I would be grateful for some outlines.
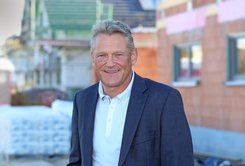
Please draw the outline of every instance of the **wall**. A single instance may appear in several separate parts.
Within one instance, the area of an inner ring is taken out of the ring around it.
[[[177,87],[182,93],[188,119],[191,125],[202,126],[206,127],[232,131],[245,132],[245,128],[244,124],[245,118],[245,105],[244,101],[245,95],[245,85],[235,86],[229,86],[225,85],[226,78],[227,62],[226,55],[227,57],[227,36],[232,33],[239,32],[245,32],[245,13],[241,6],[245,7],[245,2],[241,0],[227,0],[220,3],[216,3],[213,1],[207,1],[207,3],[203,4],[199,1],[194,2],[192,10],[187,10],[187,1],[182,1],[179,3],[172,5],[162,5],[158,8],[157,19],[157,34],[158,38],[157,59],[157,71],[158,75],[157,79],[161,82],[172,85],[172,59],[173,54],[172,49],[173,45],[179,43],[185,43],[194,41],[198,41],[202,44],[203,54],[200,85],[188,87],[179,86]]]
[[[138,58],[137,62],[133,67],[133,68],[136,72],[137,73],[142,76],[145,77],[155,80],[157,79],[157,71],[156,50],[156,35],[155,31],[151,32],[144,32],[140,31],[138,32],[134,32],[133,34],[135,45],[137,48],[138,54]]]
[[[1,69],[0,74],[0,105],[9,105],[10,103],[10,72],[8,71],[2,71]]]
[[[73,47],[71,48],[65,48],[64,54],[62,57],[62,86],[66,88],[84,88],[90,85],[91,83],[91,70],[92,66],[90,57],[90,53],[89,48]]]

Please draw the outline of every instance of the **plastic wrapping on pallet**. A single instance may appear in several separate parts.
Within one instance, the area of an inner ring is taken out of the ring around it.
[[[71,118],[72,114],[73,104],[71,101],[57,100],[59,99],[55,100],[51,105],[51,108],[55,111],[57,111],[61,113],[62,114],[63,114],[69,118]]]
[[[39,154],[43,155],[66,154],[69,152],[70,146],[70,126],[71,120],[62,114],[58,111],[53,111],[51,108],[43,106],[0,106],[0,132],[1,136],[0,143],[0,153],[3,153],[7,155],[34,155]]]

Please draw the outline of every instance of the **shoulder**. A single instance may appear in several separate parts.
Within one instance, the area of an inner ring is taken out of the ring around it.
[[[166,84],[155,81],[147,78],[143,78],[145,82],[147,87],[152,90],[163,91],[161,90],[165,91],[169,91],[174,90],[174,88]]]
[[[94,95],[98,93],[98,83],[96,83],[86,88],[79,91],[75,94],[75,98],[83,98],[89,95],[94,94]]]
[[[163,96],[168,97],[169,95],[180,96],[181,96],[179,91],[173,87],[170,86],[166,84],[155,81],[148,78],[145,78],[139,77],[139,79],[142,79],[145,84],[147,90],[146,92],[150,94],[154,94],[154,96],[163,97]]]
[[[155,104],[153,105],[163,105],[167,106],[165,108],[171,107],[171,109],[175,108],[182,108],[183,106],[183,102],[181,93],[176,89],[168,85],[151,80],[152,79],[143,78],[143,79],[145,82],[147,89],[144,93],[148,93],[149,98],[150,99],[148,100]],[[173,106],[175,107],[172,107]]]

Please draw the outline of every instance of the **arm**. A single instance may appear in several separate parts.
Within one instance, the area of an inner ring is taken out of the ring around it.
[[[161,123],[161,164],[163,166],[178,166],[183,165],[188,166],[192,166],[194,165],[193,158],[193,150],[191,136],[189,126],[185,115],[184,110],[182,99],[180,93],[176,90],[172,90],[169,95],[165,104],[163,110],[161,117],[162,118]]]
[[[81,166],[81,160],[80,143],[78,129],[78,111],[76,101],[76,95],[74,101],[73,105],[73,109],[72,122],[71,131],[72,129],[71,138],[71,150],[69,158],[69,164],[68,162],[67,166]]]

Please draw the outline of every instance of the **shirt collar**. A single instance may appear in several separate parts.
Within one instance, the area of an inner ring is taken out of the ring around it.
[[[134,75],[134,71],[132,71],[132,77],[130,82],[126,89],[116,96],[114,96],[120,100],[124,100],[123,99],[128,97],[130,96],[133,83],[135,73]],[[100,80],[98,90],[99,96],[102,100],[106,97],[110,97],[108,95],[104,94],[103,88],[102,84],[103,86],[103,84]]]

